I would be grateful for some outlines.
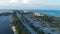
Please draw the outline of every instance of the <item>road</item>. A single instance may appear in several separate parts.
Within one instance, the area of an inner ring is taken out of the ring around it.
[[[27,24],[25,20],[21,15],[21,13],[20,15],[17,11],[16,14],[21,21],[22,23],[28,31],[32,34],[39,34],[34,30]]]

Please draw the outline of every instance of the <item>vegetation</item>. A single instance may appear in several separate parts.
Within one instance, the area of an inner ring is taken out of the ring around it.
[[[45,16],[47,15],[43,16],[36,16],[37,18],[42,20],[45,21],[50,24],[54,24],[60,27],[60,22],[57,17],[49,16]]]
[[[59,17],[50,16],[44,15],[46,16],[35,16],[37,19],[37,20],[41,21],[38,19],[41,19],[43,21],[48,22],[45,24],[49,24],[48,28],[49,27],[54,28],[54,27],[57,28],[55,27],[59,28],[56,30],[55,28],[56,32],[58,29],[59,31],[57,32],[60,32],[60,28],[59,30],[60,27],[60,22]]]
[[[30,33],[21,23],[20,19],[16,16],[16,12],[14,12],[13,17],[12,17],[14,21],[11,23],[11,26],[15,26],[16,31],[17,33],[15,34],[30,34]]]
[[[42,31],[44,30],[39,29],[39,28],[34,26],[31,24],[29,24],[31,27],[32,28],[36,31],[39,33],[37,34],[46,34]]]

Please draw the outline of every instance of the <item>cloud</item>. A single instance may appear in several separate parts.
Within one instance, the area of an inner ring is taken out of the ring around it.
[[[17,3],[19,1],[15,0],[10,0],[10,3]]]
[[[9,9],[9,7],[13,8],[17,7],[15,8],[19,8],[19,7],[24,9],[25,8],[27,7],[27,9],[31,8],[29,9],[36,9],[34,8],[41,9],[60,9],[60,0],[0,0],[0,7],[6,7],[4,8],[8,7]]]
[[[25,4],[30,4],[31,3],[30,0],[22,0],[22,3]]]

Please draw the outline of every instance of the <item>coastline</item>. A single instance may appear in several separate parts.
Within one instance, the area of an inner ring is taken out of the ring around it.
[[[12,26],[11,29],[13,30],[14,34],[16,34],[16,31],[15,26]]]

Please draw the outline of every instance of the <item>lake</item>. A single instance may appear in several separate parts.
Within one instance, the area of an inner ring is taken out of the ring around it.
[[[0,34],[14,34],[12,30],[11,31],[11,27],[9,27],[9,24],[12,20],[11,16],[0,16]]]

